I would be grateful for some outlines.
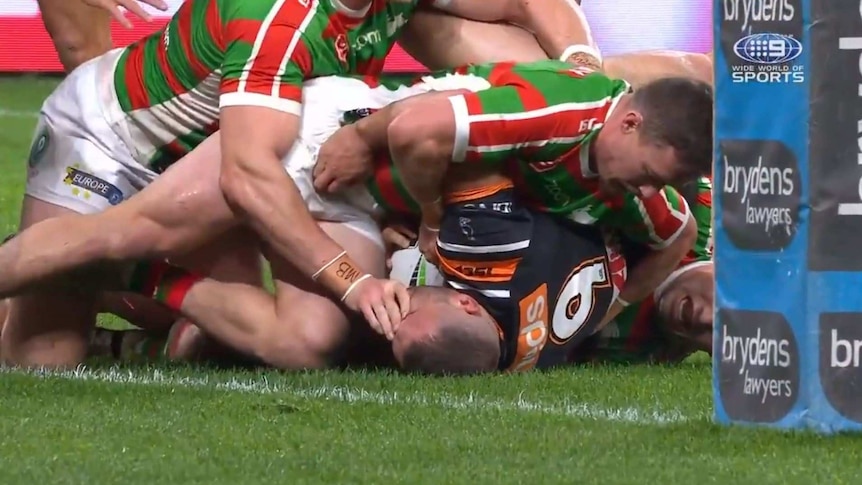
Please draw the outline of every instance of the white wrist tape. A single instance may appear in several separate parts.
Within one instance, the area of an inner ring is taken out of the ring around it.
[[[564,62],[574,55],[580,53],[586,54],[591,56],[597,59],[602,64],[602,57],[598,50],[590,46],[582,44],[577,44],[569,46],[565,49],[559,59]]]

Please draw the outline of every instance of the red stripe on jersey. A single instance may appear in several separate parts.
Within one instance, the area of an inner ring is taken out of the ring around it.
[[[632,323],[628,337],[625,341],[624,346],[626,351],[634,353],[642,349],[644,343],[659,333],[659,329],[655,326],[656,309],[652,293],[642,301],[637,313]]]
[[[488,76],[488,82],[493,86],[497,87],[511,84],[506,76],[511,73],[514,63],[512,62],[500,62],[495,64]]]
[[[271,95],[275,84],[279,81],[278,77],[282,63],[290,48],[298,46],[299,42],[294,46],[291,45],[294,37],[300,35],[298,29],[309,13],[312,3],[287,0],[279,9],[269,26],[264,33],[259,49],[250,68],[251,74],[247,80],[245,91],[262,94]],[[290,54],[293,62],[293,55],[296,51]]]
[[[653,230],[658,237],[663,241],[667,240],[677,233],[683,225],[684,221],[674,215],[667,199],[666,199],[663,191],[647,199],[640,199],[646,212],[646,218],[654,224]],[[679,212],[685,214],[685,206],[681,205]]]
[[[218,2],[212,0],[208,5],[205,16],[205,23],[208,34],[215,43],[218,49],[223,53],[225,48],[224,36],[224,32],[222,24],[222,20],[218,6]]]
[[[363,74],[372,75],[381,73],[385,64],[385,58],[373,58],[363,61],[358,61],[356,65],[356,72],[359,74]]]
[[[234,92],[238,91],[239,87],[239,79],[235,78],[231,78],[227,79],[222,77],[221,88],[221,92],[224,93],[230,92]]]
[[[703,191],[697,195],[697,204],[700,206],[712,209],[712,198],[711,191]]]
[[[365,84],[371,88],[374,88],[379,87],[380,83],[379,82],[379,77],[374,75],[364,75],[363,77],[362,75],[362,80]]]
[[[403,199],[395,184],[390,159],[385,155],[379,155],[375,161],[375,167],[374,179],[381,196],[389,207],[387,208],[404,213],[410,213],[412,212],[409,206]]]
[[[511,62],[503,62],[497,64],[493,67],[488,79],[492,86],[513,86],[518,88],[518,92],[522,105],[526,111],[530,111],[542,108],[547,107],[546,97],[529,82],[513,70],[515,63]]]
[[[130,105],[132,110],[151,108],[148,94],[146,90],[144,80],[141,78],[146,74],[143,72],[144,66],[144,42],[139,42],[129,46],[127,66],[125,83],[127,87]]]
[[[177,30],[180,44],[196,79],[203,79],[207,77],[211,70],[202,65],[192,47],[192,2],[186,2],[181,7],[177,15]],[[208,9],[212,9],[212,6],[217,2],[210,2]],[[180,91],[174,90],[175,93],[184,92],[185,90]],[[163,55],[160,55],[160,63]]]
[[[278,97],[281,99],[286,99],[291,100],[302,103],[302,87],[293,84],[283,83],[279,85]]]
[[[262,23],[258,20],[244,19],[235,19],[233,20],[229,20],[225,30],[231,33],[232,41],[241,41],[250,45],[254,45],[257,36],[257,32],[260,28]]]
[[[367,17],[371,15],[377,14],[383,11],[387,8],[387,4],[392,0],[372,0],[372,2],[367,15],[365,16]]]
[[[186,89],[179,80],[167,57],[167,46],[163,44],[156,46],[156,53],[158,66],[164,77],[165,81],[172,92],[178,95],[186,92]],[[162,35],[163,37],[168,35],[168,30],[166,29]],[[184,8],[187,5],[191,6],[191,2],[189,2],[184,4]],[[182,45],[183,40],[179,39]],[[182,49],[186,49],[184,45]]]
[[[559,137],[573,137],[580,135],[569,127],[578,126],[582,120],[601,117],[607,111],[607,107],[588,109],[573,109],[541,115],[529,118],[480,121],[470,120],[470,133],[468,145],[472,148],[519,144],[541,141]],[[481,154],[468,149],[466,160],[471,161],[481,159]],[[468,109],[470,113],[476,113],[470,105],[469,100],[472,96],[467,96],[468,100]],[[574,162],[580,163],[575,155]],[[577,150],[572,150],[573,154],[577,155]],[[510,137],[515,134],[516,140]]]

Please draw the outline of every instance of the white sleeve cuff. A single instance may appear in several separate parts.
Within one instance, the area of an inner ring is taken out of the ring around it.
[[[230,92],[221,95],[219,99],[219,108],[231,106],[253,106],[264,107],[291,114],[301,117],[301,103],[294,100],[286,99],[258,93],[238,92]]]

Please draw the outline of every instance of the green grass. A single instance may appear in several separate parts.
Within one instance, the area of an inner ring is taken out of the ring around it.
[[[713,425],[709,361],[702,354],[677,367],[592,367],[526,375],[457,379],[430,379],[362,372],[288,373],[230,372],[184,367],[111,367],[99,365],[62,375],[4,371],[0,378],[0,476],[1,484],[225,484],[378,483],[572,483],[587,484],[702,483],[765,484],[857,483],[862,470],[862,450],[857,437],[828,437]],[[16,227],[34,114],[56,81],[33,78],[0,78],[0,230],[10,232]]]

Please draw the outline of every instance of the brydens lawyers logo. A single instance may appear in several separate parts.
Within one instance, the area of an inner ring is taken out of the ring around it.
[[[776,422],[788,414],[798,399],[800,375],[800,367],[798,346],[790,326],[781,313],[742,310],[720,309],[718,315],[718,337],[714,342],[714,364],[716,369],[720,399],[726,413],[731,419],[754,422]]]
[[[833,408],[841,415],[857,422],[862,422],[862,362],[862,313],[851,313],[824,313],[819,316],[819,375],[824,395]]]
[[[790,245],[796,233],[801,202],[801,181],[797,160],[793,152],[781,142],[773,140],[719,140],[720,184],[721,220],[729,238],[737,248],[749,250],[780,250]]]

